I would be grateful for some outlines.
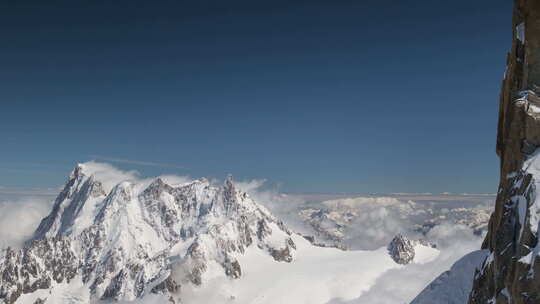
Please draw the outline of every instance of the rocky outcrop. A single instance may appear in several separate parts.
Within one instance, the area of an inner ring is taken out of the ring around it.
[[[388,253],[396,263],[405,265],[413,262],[415,258],[417,248],[422,247],[436,248],[436,245],[428,241],[423,239],[417,240],[412,240],[406,237],[401,234],[397,234],[387,246]]]
[[[540,210],[539,192],[540,178],[540,91],[540,2],[535,0],[514,0],[513,25],[513,35],[512,48],[507,58],[507,65],[500,98],[499,117],[496,152],[500,158],[500,181],[495,210],[490,219],[488,233],[482,247],[489,250],[490,254],[483,264],[482,269],[476,272],[473,286],[468,303],[540,303],[540,268],[538,230]]]
[[[390,255],[395,262],[399,264],[407,264],[411,263],[414,259],[415,255],[414,243],[410,240],[400,234],[394,237],[387,248]]]

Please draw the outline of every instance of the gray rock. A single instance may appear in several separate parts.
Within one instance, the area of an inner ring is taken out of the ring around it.
[[[389,254],[396,263],[401,264],[407,264],[411,263],[414,259],[415,255],[414,242],[408,239],[400,234],[397,234],[392,240],[389,244],[387,248]]]

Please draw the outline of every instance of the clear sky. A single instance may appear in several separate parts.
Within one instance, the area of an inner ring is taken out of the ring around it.
[[[504,71],[505,55],[511,44],[511,0],[403,1],[337,1],[93,1],[0,1],[0,187],[43,187],[60,186],[75,163],[91,160],[108,161],[120,167],[139,170],[144,176],[165,173],[223,178],[229,172],[239,179],[264,178],[288,192],[496,192],[498,177],[498,160],[494,152],[499,90]]]

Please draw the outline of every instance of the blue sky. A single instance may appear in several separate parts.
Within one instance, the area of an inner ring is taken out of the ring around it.
[[[287,192],[495,192],[498,176],[498,160],[494,151],[499,89],[511,36],[511,1],[365,1],[161,1],[157,4],[146,1],[84,1],[26,2],[5,1],[0,4],[0,130],[0,187],[45,187],[60,186],[75,163],[91,160],[109,161],[121,168],[139,170],[144,176],[165,173],[223,178],[229,172],[239,179],[263,178]]]

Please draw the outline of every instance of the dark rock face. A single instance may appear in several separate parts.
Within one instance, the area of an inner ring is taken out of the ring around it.
[[[489,250],[491,254],[484,262],[481,270],[477,271],[468,303],[540,303],[540,259],[538,259],[538,205],[535,199],[538,195],[537,184],[540,180],[540,176],[536,167],[536,161],[539,157],[540,137],[540,44],[540,1],[532,0],[515,0],[513,16],[513,37],[512,48],[507,58],[507,67],[500,97],[499,120],[496,151],[500,158],[500,181],[495,210],[490,220],[488,233],[482,247]]]
[[[390,243],[387,248],[390,255],[395,262],[399,264],[407,264],[411,263],[414,259],[415,255],[414,242],[406,238],[399,233]]]

